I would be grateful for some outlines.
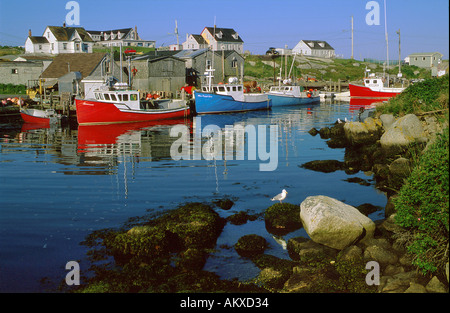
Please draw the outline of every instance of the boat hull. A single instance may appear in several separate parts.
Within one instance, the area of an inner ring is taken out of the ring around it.
[[[50,117],[46,115],[46,112],[42,110],[32,109],[21,109],[20,112],[21,116],[25,123],[36,124],[40,124],[48,127],[53,120]],[[56,122],[56,118],[52,118],[55,120]]]
[[[300,105],[308,104],[321,101],[320,100],[320,96],[303,97],[299,97],[280,95],[268,94],[269,99],[271,99],[273,108],[274,107],[279,106]]]
[[[377,91],[372,90],[368,87],[351,84],[349,84],[350,95],[351,97],[368,98],[389,98],[394,97],[401,93],[403,91],[402,88],[385,88],[385,90]]]
[[[180,118],[189,116],[190,110],[188,106],[184,107],[169,109],[136,110],[124,109],[120,109],[115,106],[114,103],[106,102],[101,102],[93,100],[75,99],[76,107],[77,120],[80,125],[93,124],[102,124],[125,123],[139,122],[152,121],[166,119]]]
[[[268,98],[264,100],[260,101],[243,101],[235,100],[232,96],[226,95],[222,95],[210,93],[199,92],[195,91],[195,106],[197,114],[214,113],[218,113],[239,112],[261,110],[266,110],[270,109],[272,105],[272,101]],[[262,96],[261,98],[266,98]]]

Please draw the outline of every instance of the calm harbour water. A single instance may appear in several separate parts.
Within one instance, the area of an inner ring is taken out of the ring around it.
[[[249,160],[247,149],[244,160],[173,160],[169,151],[176,137],[170,137],[170,130],[182,121],[171,121],[163,125],[125,125],[70,128],[28,129],[26,125],[16,130],[7,125],[0,125],[0,292],[42,292],[53,289],[65,279],[65,263],[74,260],[79,261],[81,272],[86,268],[86,248],[80,244],[91,231],[112,227],[119,227],[130,218],[175,208],[186,202],[207,202],[226,197],[234,198],[235,204],[229,211],[217,210],[223,218],[239,211],[247,211],[251,214],[261,213],[274,203],[269,199],[285,188],[288,192],[287,203],[299,204],[309,195],[326,195],[356,206],[365,203],[385,207],[387,197],[372,186],[363,186],[345,181],[348,177],[359,177],[369,181],[372,177],[360,172],[351,176],[342,171],[323,174],[298,167],[307,161],[331,159],[344,161],[344,149],[330,149],[320,136],[311,136],[308,132],[313,126],[317,129],[334,123],[338,118],[356,120],[358,111],[347,102],[325,102],[308,106],[281,107],[266,111],[194,117],[193,121],[186,123],[192,133],[198,132],[199,125],[272,125],[278,125],[278,165],[275,171],[259,171],[259,165],[269,161]],[[240,258],[233,249],[218,249],[208,260],[204,269],[218,273],[223,278],[251,279],[260,272],[248,260]],[[279,238],[275,238],[266,231],[263,219],[238,226],[227,224],[217,243],[217,247],[232,246],[245,234],[260,234],[270,242],[269,254],[289,258]],[[283,240],[297,236],[308,236],[302,229],[284,236]],[[374,220],[384,218],[384,212],[378,211],[369,216]],[[267,131],[267,151],[269,151],[269,132]]]

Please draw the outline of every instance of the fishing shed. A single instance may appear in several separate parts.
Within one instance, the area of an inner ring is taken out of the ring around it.
[[[151,93],[155,92],[166,97],[177,97],[181,89],[186,83],[186,70],[185,61],[172,55],[178,51],[157,51],[147,54],[135,57],[131,60],[132,86],[133,89],[137,89],[144,93]]]

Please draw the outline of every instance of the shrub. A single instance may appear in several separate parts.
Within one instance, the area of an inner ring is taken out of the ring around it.
[[[433,272],[443,267],[448,258],[449,205],[449,129],[446,128],[429,150],[423,154],[404,185],[401,189],[398,196],[394,201],[397,212],[396,222],[410,231],[412,240],[407,244],[408,251],[414,256],[414,264],[420,268],[424,273]]]
[[[449,78],[448,74],[439,78],[434,78],[428,79],[410,86],[399,95],[393,98],[391,98],[387,104],[377,107],[377,111],[383,113],[391,113],[395,115],[424,112],[439,110],[448,109]]]

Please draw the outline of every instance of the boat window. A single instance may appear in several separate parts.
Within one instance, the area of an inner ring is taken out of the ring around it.
[[[375,83],[376,85],[377,81],[376,79],[372,81],[374,82],[372,83]]]
[[[123,101],[128,101],[128,94],[124,94],[123,97]]]
[[[96,92],[95,94],[95,97],[98,101],[99,97],[99,96]]]
[[[130,94],[130,100],[132,101],[136,101],[137,99],[137,95],[135,94]]]
[[[117,95],[119,101],[122,101],[122,95],[120,94]]]
[[[102,93],[98,93],[99,99],[104,100],[103,95]]]
[[[242,86],[238,86],[238,91],[242,91]]]
[[[368,80],[366,80],[366,84],[369,84],[371,82]]]
[[[235,86],[231,87],[233,88],[233,91],[237,91],[237,87]]]
[[[104,96],[105,100],[110,100],[109,94],[105,93]]]
[[[111,100],[113,101],[117,101],[115,94],[111,94],[110,97],[111,95]]]
[[[220,86],[219,87],[219,91],[223,92],[226,91],[225,88],[226,87]]]

